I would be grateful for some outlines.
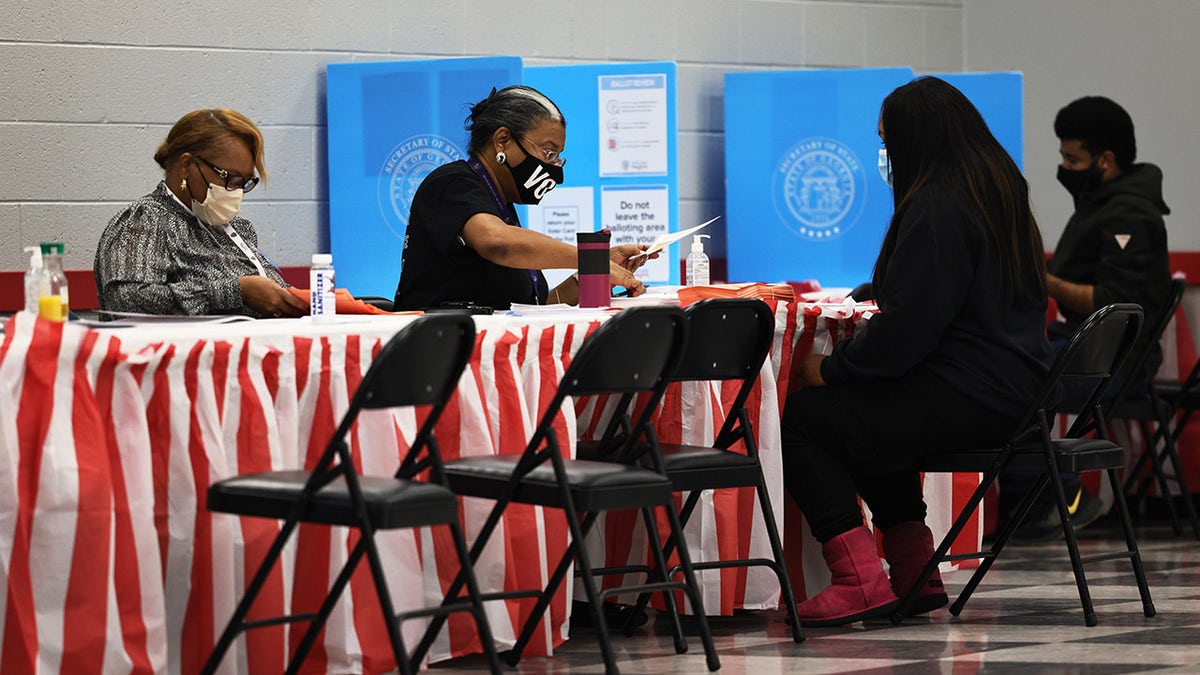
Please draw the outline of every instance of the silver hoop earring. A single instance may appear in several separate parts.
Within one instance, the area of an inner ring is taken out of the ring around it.
[[[507,158],[505,153],[502,151],[496,154],[495,158],[497,163],[501,165],[505,164]]]

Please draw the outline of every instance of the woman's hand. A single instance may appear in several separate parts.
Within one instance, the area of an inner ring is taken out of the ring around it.
[[[645,288],[643,283],[639,280],[627,269],[617,262],[613,261],[610,264],[610,283],[612,287],[620,286],[625,288],[629,295],[636,297],[645,293]]]
[[[661,251],[656,251],[646,256],[645,252],[649,245],[621,244],[610,248],[610,260],[631,272],[644,265],[648,260],[658,258]]]
[[[821,364],[826,357],[824,354],[809,354],[802,362],[799,375],[801,383],[806,387],[822,387],[826,384],[822,378],[820,368]]]
[[[303,316],[309,314],[309,305],[269,278],[256,275],[239,276],[239,282],[244,303],[249,306],[268,316],[279,317],[283,316],[292,317]]]

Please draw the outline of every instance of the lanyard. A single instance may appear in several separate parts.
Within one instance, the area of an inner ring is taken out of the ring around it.
[[[484,182],[498,207],[504,222],[512,226],[521,227],[520,222],[512,205],[505,201],[500,194],[498,187],[494,184],[486,169],[475,155],[471,155],[466,162]],[[544,299],[541,292],[540,272],[536,270],[527,270],[532,282],[538,304],[544,304]]]
[[[260,276],[267,276],[266,272],[258,258],[251,249],[249,245],[237,232],[233,227],[231,223],[224,224],[224,230],[226,234],[239,248],[255,266]]]

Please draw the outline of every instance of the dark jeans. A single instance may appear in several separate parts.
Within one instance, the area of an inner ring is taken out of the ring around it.
[[[784,485],[805,516],[815,537],[822,543],[863,524],[857,495],[870,507],[876,529],[885,530],[904,521],[924,521],[926,509],[915,459],[935,452],[966,447],[998,447],[1011,435],[1018,420],[1001,415],[963,395],[936,376],[921,370],[896,380],[805,389],[788,396],[782,418]]]

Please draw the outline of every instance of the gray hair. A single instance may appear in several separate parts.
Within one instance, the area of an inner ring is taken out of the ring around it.
[[[468,151],[474,153],[486,147],[495,131],[501,127],[507,127],[514,136],[522,136],[544,119],[559,122],[565,128],[566,120],[557,106],[546,96],[536,89],[522,85],[513,85],[497,91],[493,89],[488,97],[471,106],[465,125],[470,134]]]

